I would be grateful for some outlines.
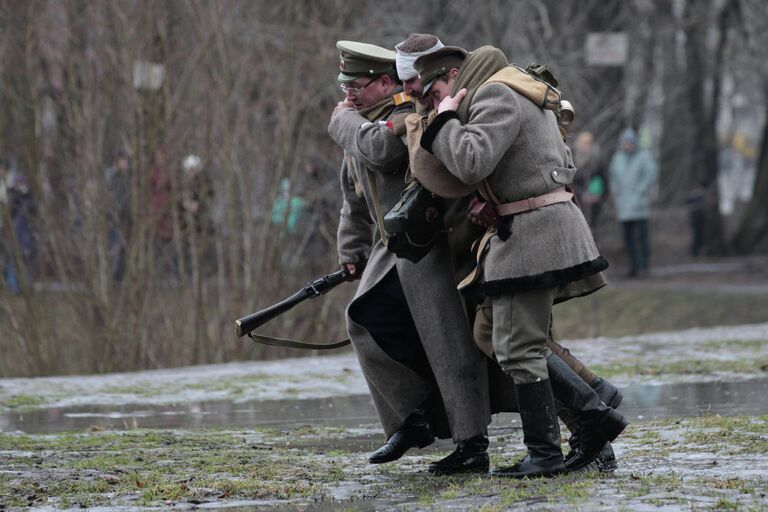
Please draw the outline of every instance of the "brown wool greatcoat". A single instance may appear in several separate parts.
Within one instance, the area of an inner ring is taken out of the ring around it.
[[[553,113],[539,107],[504,84],[490,83],[480,87],[470,101],[468,121],[462,124],[455,112],[444,112],[437,116],[422,138],[422,146],[431,151],[444,163],[449,172],[467,184],[477,184],[485,179],[502,204],[545,194],[570,183],[577,169],[568,166],[569,158]],[[508,218],[510,235],[505,241],[497,235],[492,236],[483,263],[483,282],[479,286],[485,295],[496,295],[565,284],[591,275],[606,268],[608,264],[599,254],[587,223],[580,209],[572,202],[564,201]]]
[[[471,333],[455,283],[446,241],[442,238],[425,258],[417,264],[398,258],[384,247],[378,232],[371,180],[374,180],[382,216],[399,200],[408,163],[408,152],[403,140],[382,124],[369,121],[352,109],[335,114],[329,124],[329,135],[346,152],[340,174],[343,201],[338,232],[338,248],[340,263],[367,261],[358,289],[347,310],[347,323],[349,334],[387,438],[401,427],[405,418],[427,398],[433,386],[410,369],[389,357],[377,344],[365,328],[350,319],[349,310],[359,299],[369,293],[392,268],[396,268],[406,298],[443,401],[450,432],[437,432],[458,441],[485,432],[490,419],[486,361],[472,343]],[[395,107],[374,121],[382,121],[413,107],[409,105],[399,108]]]

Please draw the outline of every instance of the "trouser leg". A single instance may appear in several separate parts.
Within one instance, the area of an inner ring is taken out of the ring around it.
[[[400,283],[398,273],[394,268],[369,292],[349,309],[349,315],[352,321],[364,327],[379,346],[390,358],[407,367],[430,382],[434,382],[434,378]],[[369,456],[369,462],[379,464],[399,459],[406,451],[413,447],[423,447],[433,443],[434,437],[428,423],[426,410],[428,399],[425,403],[413,410],[386,443]]]
[[[624,239],[630,262],[630,275],[635,275],[641,269],[638,252],[638,243],[636,233],[635,221],[626,221],[622,223],[622,227]]]
[[[431,369],[402,289],[397,272],[394,268],[349,311],[350,318],[358,324],[366,328],[379,346],[389,357],[409,368],[419,375],[431,381],[433,377]]]
[[[546,343],[549,336],[552,306],[557,290],[556,286],[550,288],[531,290],[514,294],[496,296],[492,298],[492,312],[493,318],[492,343],[497,360],[504,371],[513,377],[516,385],[540,381],[548,378],[546,359]]]
[[[640,220],[636,221],[636,234],[638,242],[639,269],[646,269],[649,267],[650,253],[650,249],[648,229],[648,222],[645,218]]]
[[[552,390],[547,369],[546,343],[550,329],[551,311],[557,288],[551,287],[492,298],[493,324],[493,346],[499,365],[514,379],[525,442],[529,454],[513,466],[496,471],[497,475],[519,478],[555,475],[565,470],[560,444],[560,434]]]

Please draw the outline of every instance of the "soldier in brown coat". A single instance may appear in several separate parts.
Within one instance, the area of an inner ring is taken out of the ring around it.
[[[421,76],[425,92],[432,97],[439,113],[421,137],[421,146],[435,155],[453,176],[468,185],[477,185],[481,193],[494,207],[501,220],[487,232],[478,250],[481,257],[477,277],[467,288],[489,298],[492,311],[493,347],[498,363],[514,380],[528,455],[514,466],[496,471],[497,475],[514,477],[549,476],[565,471],[553,392],[565,403],[574,406],[583,399],[581,425],[591,436],[573,469],[595,457],[606,441],[612,441],[627,425],[622,417],[599,400],[591,389],[563,364],[553,376],[548,370],[546,342],[550,330],[552,304],[567,285],[606,269],[607,263],[598,253],[585,219],[565,187],[571,183],[574,174],[553,113],[536,104],[504,83],[486,83],[489,78],[509,64],[498,49],[486,46],[470,54],[459,48],[447,47],[417,59],[415,66]]]
[[[442,238],[418,264],[397,258],[386,248],[387,234],[383,229],[380,218],[399,200],[408,163],[407,149],[403,140],[387,127],[387,122],[400,113],[412,112],[414,107],[396,80],[394,52],[369,44],[341,41],[337,45],[341,53],[341,73],[338,78],[347,97],[334,110],[328,132],[345,153],[340,176],[343,200],[338,233],[339,262],[361,282],[347,310],[348,331],[388,442],[369,457],[373,464],[399,459],[410,447],[423,447],[433,442],[434,437],[452,437],[464,462],[458,470],[488,472],[487,429],[490,419],[486,368],[481,355],[472,343],[470,329],[455,287],[447,244]]]

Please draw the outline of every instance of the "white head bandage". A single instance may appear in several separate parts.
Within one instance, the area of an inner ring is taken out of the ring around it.
[[[398,76],[401,81],[405,81],[414,78],[417,74],[414,65],[415,60],[419,57],[436,51],[444,47],[443,43],[438,39],[437,43],[432,47],[421,52],[407,53],[402,52],[400,48],[403,43],[398,44],[396,47],[396,65]]]

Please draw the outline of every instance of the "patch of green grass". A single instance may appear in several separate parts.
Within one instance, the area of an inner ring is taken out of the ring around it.
[[[747,359],[745,360],[726,361],[718,360],[693,360],[675,361],[667,363],[662,362],[650,363],[645,362],[641,363],[628,364],[602,365],[598,364],[590,366],[591,370],[605,378],[627,375],[705,375],[723,372],[740,373],[762,373],[768,362],[760,359]]]
[[[11,409],[19,409],[34,408],[43,404],[47,401],[44,397],[32,395],[23,395],[15,395],[5,399],[0,404],[0,406]]]
[[[130,395],[135,395],[145,397],[150,397],[157,396],[167,391],[162,388],[154,388],[148,384],[147,385],[125,386],[110,386],[103,389],[102,391],[107,394]]]
[[[347,502],[352,508],[358,499],[410,505],[420,509],[441,510],[458,499],[462,505],[490,511],[537,505],[548,507],[589,507],[609,494],[625,496],[634,506],[686,505],[685,497],[706,497],[710,503],[720,499],[744,506],[765,504],[766,480],[717,475],[712,477],[687,472],[684,465],[680,474],[664,470],[654,473],[653,462],[665,459],[663,449],[683,453],[700,441],[702,450],[715,451],[722,445],[737,450],[750,445],[768,429],[768,416],[731,418],[714,416],[634,423],[625,437],[621,458],[630,461],[635,450],[650,444],[648,474],[627,471],[608,476],[595,472],[521,481],[477,475],[436,477],[423,471],[431,456],[407,457],[395,463],[374,467],[367,465],[363,453],[340,450],[317,452],[315,440],[346,432],[319,426],[299,426],[289,430],[231,431],[178,431],[134,430],[126,433],[104,432],[57,435],[30,435],[0,434],[0,445],[12,438],[25,447],[13,446],[12,450],[24,449],[38,455],[30,457],[0,453],[0,464],[15,475],[0,482],[0,508],[21,508],[45,505],[61,508],[105,506],[161,507],[168,504],[246,500],[285,500],[291,505],[329,500],[341,482],[352,482],[354,491]],[[518,457],[493,455],[495,465],[512,464]],[[296,445],[314,439],[312,448],[301,448]]]
[[[768,296],[762,294],[748,295],[728,295],[726,301],[721,294],[660,290],[641,290],[612,287],[610,285],[604,289],[587,297],[562,303],[554,308],[555,328],[559,337],[571,339],[591,337],[595,335],[592,319],[596,320],[600,336],[622,336],[679,329],[764,322],[768,321],[768,312],[764,305],[768,300]]]
[[[714,340],[702,343],[700,346],[706,349],[716,349],[725,348],[733,350],[751,350],[768,348],[768,340],[762,339],[749,340],[729,339],[725,340]]]
[[[728,500],[728,499],[721,498],[713,505],[713,509],[718,511],[727,510],[740,510],[742,507],[740,503]]]

